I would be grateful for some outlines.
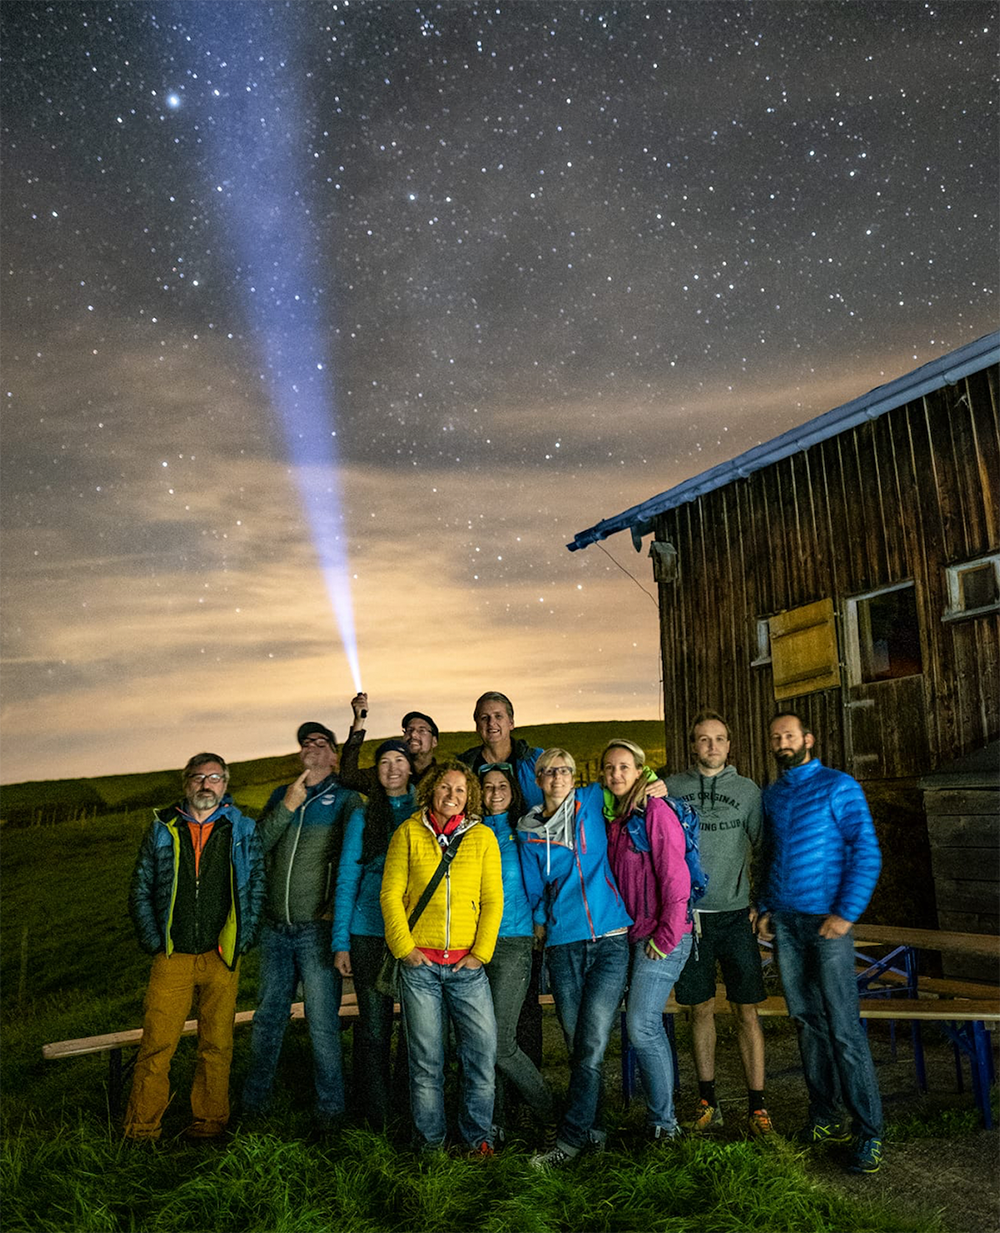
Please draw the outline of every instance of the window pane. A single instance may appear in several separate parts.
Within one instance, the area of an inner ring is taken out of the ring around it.
[[[968,610],[995,605],[1000,599],[998,592],[996,572],[991,562],[981,566],[961,571],[960,575],[962,591],[962,608]]]
[[[904,677],[921,673],[922,667],[914,588],[910,586],[870,597],[858,602],[859,640],[862,664],[862,681],[866,682]]]

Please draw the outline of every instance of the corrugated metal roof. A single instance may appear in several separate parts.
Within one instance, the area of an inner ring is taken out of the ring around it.
[[[634,545],[639,551],[642,536],[653,530],[653,520],[659,515],[863,423],[1000,361],[1000,332],[994,332],[924,365],[910,373],[845,404],[678,485],[650,499],[577,534],[567,548],[576,551],[626,529],[631,530]]]

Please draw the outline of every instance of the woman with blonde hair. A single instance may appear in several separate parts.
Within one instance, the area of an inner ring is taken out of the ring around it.
[[[685,837],[677,815],[666,801],[648,795],[656,774],[645,765],[644,751],[628,739],[615,739],[606,746],[601,759],[609,862],[633,922],[628,934],[631,953],[626,1018],[628,1037],[635,1050],[648,1107],[648,1123],[653,1139],[673,1139],[681,1133],[675,1117],[673,1100],[674,1078],[672,1051],[663,1026],[663,1008],[692,948],[692,930],[688,909],[692,883],[685,857]]]
[[[543,1169],[565,1166],[589,1146],[601,1144],[604,1134],[597,1127],[601,1098],[604,1055],[627,979],[629,956],[627,933],[632,923],[608,862],[601,784],[574,790],[575,761],[567,751],[553,747],[540,754],[534,771],[544,800],[525,815],[518,824],[525,887],[537,927],[545,933],[547,962],[556,1009],[570,1055],[570,1078],[567,1105],[552,1151],[532,1157],[532,1166]]]

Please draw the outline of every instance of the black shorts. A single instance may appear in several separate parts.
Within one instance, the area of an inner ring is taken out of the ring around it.
[[[758,1003],[765,999],[761,960],[756,937],[750,924],[747,908],[734,911],[699,913],[702,934],[697,940],[697,955],[694,947],[675,985],[675,996],[678,1004],[694,1005],[714,999],[716,986],[716,963],[721,969],[728,1000],[740,1004]]]

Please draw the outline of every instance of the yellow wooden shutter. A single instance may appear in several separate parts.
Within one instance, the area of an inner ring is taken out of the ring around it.
[[[840,686],[841,682],[833,603],[832,599],[824,599],[807,605],[775,615],[769,619],[774,696],[776,701]]]

